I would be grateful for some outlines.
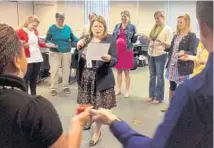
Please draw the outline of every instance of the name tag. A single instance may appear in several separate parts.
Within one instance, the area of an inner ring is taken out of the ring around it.
[[[89,60],[85,63],[87,63],[87,68],[92,68],[93,67],[92,62],[93,61]]]

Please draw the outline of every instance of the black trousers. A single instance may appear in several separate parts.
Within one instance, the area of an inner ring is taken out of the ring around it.
[[[40,71],[41,63],[29,63],[28,66],[26,74],[24,78],[26,82],[27,86],[30,86],[31,94],[32,95],[36,95],[36,91],[37,79]]]

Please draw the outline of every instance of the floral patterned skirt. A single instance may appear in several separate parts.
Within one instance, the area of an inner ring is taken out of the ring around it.
[[[165,76],[166,76],[166,80],[167,79],[170,81],[176,82],[177,84],[181,84],[185,81],[190,79],[190,76],[189,75],[183,76],[181,76],[179,75],[177,66],[170,65],[167,70]]]
[[[101,107],[106,109],[110,109],[117,106],[116,103],[116,97],[114,88],[110,88],[103,91],[98,91],[96,88],[96,71],[92,69],[89,69],[85,68],[82,75],[81,81],[78,87],[78,91],[77,102],[79,104],[89,104],[93,105],[95,109],[97,109]]]

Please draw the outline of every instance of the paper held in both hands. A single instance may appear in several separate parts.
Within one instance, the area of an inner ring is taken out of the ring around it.
[[[110,44],[108,43],[89,43],[87,49],[86,56],[86,60],[89,61],[95,60],[96,61],[103,61],[102,58],[106,53],[107,55],[109,50]]]

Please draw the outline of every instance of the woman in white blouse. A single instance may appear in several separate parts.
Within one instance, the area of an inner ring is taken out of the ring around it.
[[[18,30],[17,29],[17,34],[20,40],[24,43],[24,47],[25,55],[27,59],[28,65],[27,72],[24,78],[26,81],[27,85],[30,84],[31,94],[32,95],[36,95],[36,88],[37,78],[39,74],[40,68],[41,63],[43,62],[43,58],[40,51],[40,47],[44,47],[53,48],[57,47],[53,44],[48,44],[39,40],[39,36],[38,33],[37,28],[40,22],[37,16],[29,16],[22,28]]]
[[[153,104],[157,104],[161,103],[164,98],[164,72],[165,64],[167,59],[167,55],[165,51],[166,48],[170,47],[171,42],[173,34],[171,30],[165,23],[165,14],[164,12],[159,10],[155,12],[154,16],[155,20],[156,23],[151,31],[150,36],[150,40],[148,52],[149,58],[148,57],[149,63],[150,80],[149,83],[149,97],[147,101],[152,103]]]

